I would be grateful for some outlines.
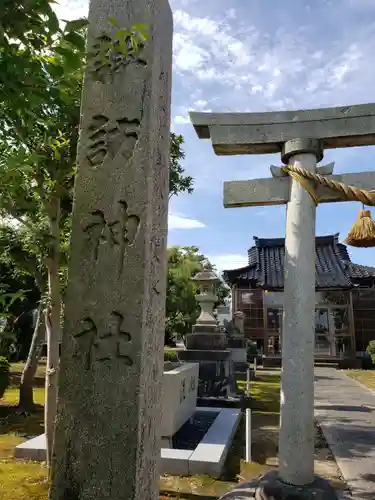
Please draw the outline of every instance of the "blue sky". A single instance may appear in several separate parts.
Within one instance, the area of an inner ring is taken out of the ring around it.
[[[223,182],[227,180],[240,180],[270,176],[269,165],[281,163],[279,155],[220,157],[214,154],[210,141],[199,140],[188,118],[188,111],[264,111],[334,106],[375,102],[375,0],[369,0],[204,0],[170,0],[174,16],[174,42],[172,116],[172,130],[184,136],[186,157],[184,164],[187,173],[195,178],[195,192],[191,195],[181,195],[171,201],[169,217],[169,245],[196,245],[221,269],[239,267],[247,264],[247,250],[253,243],[253,237],[283,237],[285,228],[285,207],[265,207],[223,209]],[[360,208],[358,202],[320,205],[317,212],[317,235],[337,233],[344,239]],[[322,164],[335,161],[335,173],[357,172],[375,169],[375,147],[327,151]],[[79,0],[61,0],[56,9],[60,18],[69,19],[87,15],[88,2]],[[375,266],[375,249],[349,249],[353,262]]]

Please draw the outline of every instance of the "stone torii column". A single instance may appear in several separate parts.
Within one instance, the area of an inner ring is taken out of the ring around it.
[[[319,185],[312,190],[313,185],[308,181],[302,183],[281,170],[271,166],[272,178],[228,182],[224,182],[224,204],[225,208],[287,204],[285,255],[281,404],[279,455],[279,476],[277,480],[282,484],[294,485],[299,490],[317,484],[318,479],[314,477],[314,356],[315,334],[314,322],[315,304],[315,233],[316,205],[311,194],[315,194],[320,202],[333,202],[344,201],[338,192]],[[211,140],[216,155],[261,154],[281,152],[281,158],[284,164],[328,176],[327,178],[359,188],[371,190],[375,188],[375,172],[369,172],[332,176],[333,164],[317,168],[316,163],[322,160],[324,149],[370,145],[375,145],[375,104],[322,109],[257,113],[189,113],[198,137]]]

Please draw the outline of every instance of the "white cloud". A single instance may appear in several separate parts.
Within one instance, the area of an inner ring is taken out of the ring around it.
[[[217,111],[236,110],[240,105],[243,112],[276,109],[327,106],[349,104],[354,101],[367,102],[371,100],[374,71],[368,62],[371,58],[375,41],[375,24],[368,23],[365,29],[343,31],[334,37],[317,36],[315,23],[308,20],[292,33],[281,25],[279,29],[265,33],[261,27],[234,16],[235,11],[229,10],[226,17],[199,16],[177,9],[174,13],[175,29],[174,68],[184,88],[207,87],[201,98],[202,102],[208,96],[217,98]]]
[[[222,272],[224,270],[234,269],[244,267],[248,264],[248,256],[245,254],[224,254],[222,255],[211,255],[207,256],[210,262],[216,266],[218,271]]]
[[[205,224],[195,219],[192,219],[179,214],[170,213],[168,217],[168,224],[169,230],[184,229],[193,229],[202,228],[206,227]]]
[[[191,121],[188,113],[192,110],[197,111],[208,112],[212,112],[212,108],[207,108],[208,101],[200,99],[195,101],[193,105],[187,108],[180,106],[180,114],[176,115],[173,119],[173,124],[184,125],[188,124],[191,125]]]
[[[207,106],[208,102],[209,101],[204,100],[200,100],[202,99],[195,101],[194,105],[196,109],[197,108],[205,108]]]
[[[187,114],[185,115],[178,115],[174,117],[173,122],[176,124],[189,124],[192,122]]]

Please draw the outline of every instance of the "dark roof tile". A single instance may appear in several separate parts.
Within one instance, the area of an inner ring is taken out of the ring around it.
[[[348,276],[353,280],[373,278],[375,279],[375,269],[374,267],[366,266],[355,264],[351,262],[347,262],[346,264],[345,262],[345,271]]]
[[[339,234],[329,236],[316,237],[316,285],[317,289],[336,288],[351,288],[359,279],[368,278],[375,278],[375,268],[351,263],[345,244],[339,243]],[[229,283],[252,281],[257,286],[268,289],[282,289],[284,285],[284,273],[285,239],[281,238],[272,238],[262,239],[254,237],[255,245],[248,252],[249,265],[240,269],[224,271],[224,279]]]

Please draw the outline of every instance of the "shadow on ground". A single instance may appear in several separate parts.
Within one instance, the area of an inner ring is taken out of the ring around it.
[[[314,381],[323,380],[334,380],[334,377],[318,375],[314,375]]]
[[[366,406],[357,406],[335,405],[321,405],[317,404],[316,406],[315,404],[315,409],[320,410],[331,410],[338,411],[355,412],[368,413],[372,413],[373,409],[369,408]]]

